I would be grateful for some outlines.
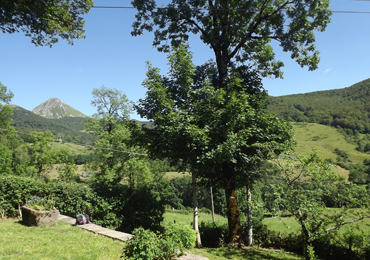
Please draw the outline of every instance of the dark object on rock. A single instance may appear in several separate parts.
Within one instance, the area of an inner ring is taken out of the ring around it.
[[[79,225],[90,224],[91,222],[88,215],[84,214],[80,214],[76,216],[76,225]]]
[[[41,211],[26,207],[27,206],[22,206],[22,219],[23,223],[29,226],[50,226],[56,224],[58,220],[59,213],[60,212],[56,209],[49,211]]]

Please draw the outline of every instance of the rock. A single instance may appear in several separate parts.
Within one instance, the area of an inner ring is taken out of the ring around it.
[[[55,209],[51,211],[40,211],[26,207],[27,206],[22,206],[22,217],[23,223],[29,226],[49,226],[57,223],[59,214],[59,211]]]

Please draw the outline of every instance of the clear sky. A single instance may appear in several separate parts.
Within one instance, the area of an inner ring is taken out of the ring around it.
[[[0,82],[11,90],[15,95],[11,103],[18,105],[26,109],[30,110],[50,98],[56,97],[90,117],[97,110],[89,104],[92,98],[91,91],[102,86],[119,89],[131,100],[136,101],[145,96],[145,90],[141,85],[146,73],[145,61],[149,61],[155,66],[161,68],[164,74],[167,69],[167,61],[166,54],[160,53],[152,46],[153,34],[146,32],[143,36],[132,37],[130,33],[136,9],[92,9],[86,17],[86,40],[77,40],[73,46],[61,41],[52,47],[35,47],[23,33],[9,34],[0,33]],[[277,96],[348,87],[370,77],[370,5],[370,1],[333,0],[330,8],[334,11],[356,11],[369,13],[333,13],[332,20],[325,32],[317,34],[316,44],[321,54],[321,60],[318,71],[310,72],[305,68],[300,68],[295,62],[290,59],[290,54],[283,53],[277,48],[277,57],[285,63],[284,74],[284,79],[264,79],[264,86],[272,96]],[[194,64],[199,65],[214,57],[210,49],[200,42],[197,38],[193,37],[190,44],[194,57]],[[130,6],[130,0],[95,0],[95,6]],[[135,114],[133,118],[140,119]]]

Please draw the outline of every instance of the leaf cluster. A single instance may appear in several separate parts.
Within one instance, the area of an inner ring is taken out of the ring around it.
[[[13,33],[21,31],[27,36],[31,38],[31,42],[37,46],[51,46],[58,41],[58,36],[65,40],[72,45],[74,39],[81,39],[85,38],[84,34],[84,21],[82,16],[87,13],[93,5],[92,0],[54,0],[50,1],[36,0],[3,0],[0,4],[0,30],[4,33]]]
[[[172,46],[178,46],[189,39],[189,34],[197,34],[204,43],[214,51],[219,73],[222,80],[226,75],[225,67],[230,63],[239,62],[249,65],[260,71],[261,75],[266,76],[271,75],[277,77],[283,76],[280,69],[284,64],[280,61],[275,60],[275,54],[270,44],[272,40],[277,41],[285,52],[290,52],[292,57],[301,67],[306,66],[311,70],[316,69],[319,61],[318,52],[314,46],[315,36],[314,31],[324,31],[330,19],[329,1],[301,0],[287,1],[275,0],[262,2],[257,0],[237,1],[224,0],[220,1],[173,1],[159,8],[156,0],[135,0],[131,2],[138,10],[131,34],[135,36],[140,35],[145,31],[154,31],[154,38],[153,45],[161,51],[169,51],[169,39]]]

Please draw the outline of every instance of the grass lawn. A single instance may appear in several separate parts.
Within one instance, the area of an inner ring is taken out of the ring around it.
[[[13,259],[27,260],[55,259],[68,259],[85,260],[98,259],[105,260],[120,259],[124,243],[120,241],[111,239],[103,236],[95,234],[59,221],[58,224],[50,227],[29,227],[22,224],[18,220],[0,219],[0,259],[4,260]]]
[[[191,213],[187,214],[189,215],[182,214],[177,211],[166,211],[164,215],[164,219],[162,223],[163,227],[164,226],[174,223],[175,220],[179,225],[179,223],[186,224],[190,225],[193,221],[193,214]],[[212,215],[208,214],[199,213],[198,217],[199,219],[199,223],[203,221],[204,222],[212,222]],[[215,222],[219,224],[227,224],[227,219],[224,217],[217,215],[215,217]]]
[[[0,222],[0,259],[4,260],[15,259],[23,260],[40,259],[97,259],[108,260],[115,259],[119,260],[125,243],[95,234],[59,221],[58,224],[50,227],[29,227],[24,225],[18,220],[2,219]],[[279,260],[302,259],[301,256],[280,250],[256,248],[237,249],[233,248],[223,248],[213,249],[209,248],[199,249],[190,249],[191,253],[204,256],[212,260],[230,259],[241,260],[249,259],[254,260]],[[165,213],[165,222],[173,222],[174,217],[178,223],[191,223],[192,214],[187,215],[170,212]],[[201,214],[200,218],[204,221],[210,221],[212,220],[210,215]],[[217,222],[226,223],[226,219],[219,216],[216,219]]]

